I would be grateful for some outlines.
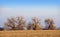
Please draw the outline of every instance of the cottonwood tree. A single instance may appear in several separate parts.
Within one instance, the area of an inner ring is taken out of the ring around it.
[[[55,30],[56,29],[55,24],[53,19],[47,19],[45,20],[46,28],[46,29],[51,30]]]
[[[25,21],[24,17],[20,16],[21,17],[17,17],[17,24],[18,24],[16,28],[19,30],[26,30],[27,29],[26,26],[26,19]]]
[[[8,19],[7,22],[4,23],[4,29],[7,30],[26,30],[27,29],[26,26],[26,19],[25,21],[24,17],[20,16],[21,17],[13,18],[13,17]]]
[[[12,16],[12,18],[8,18],[7,20],[8,21],[4,23],[4,29],[7,30],[15,30],[15,24],[16,26],[15,21],[15,20]]]
[[[31,25],[28,26],[29,30],[31,27],[31,30],[42,30],[41,26],[40,19],[36,18],[38,17],[33,17],[32,19],[32,23],[28,23]],[[29,29],[29,27],[30,27],[30,28]]]

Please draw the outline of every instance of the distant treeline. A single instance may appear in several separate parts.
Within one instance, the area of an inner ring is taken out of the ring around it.
[[[46,26],[45,27],[44,29],[41,25],[41,20],[39,18],[35,17],[31,18],[33,19],[27,23],[27,22],[24,17],[20,16],[19,17],[15,17],[14,19],[14,17],[8,18],[6,22],[4,24],[4,28],[0,28],[0,30],[57,30],[57,28],[56,27],[53,19],[48,18],[44,20]]]
[[[5,29],[0,27],[0,30],[4,30]]]

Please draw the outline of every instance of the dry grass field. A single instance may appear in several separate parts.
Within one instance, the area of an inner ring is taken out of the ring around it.
[[[60,37],[60,30],[13,30],[15,31],[11,30],[9,31],[0,31],[0,37]]]

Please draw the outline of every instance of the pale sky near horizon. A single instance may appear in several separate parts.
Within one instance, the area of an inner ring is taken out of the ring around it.
[[[43,26],[44,24],[44,20],[47,18],[53,18],[57,27],[60,27],[60,19],[59,21],[60,17],[59,18],[60,14],[59,12],[60,12],[59,10],[60,6],[59,8],[60,5],[59,0],[2,0],[4,1],[0,0],[0,27],[3,27],[3,23],[4,23],[6,19],[13,16],[13,17],[20,16],[24,16],[25,18],[26,20],[27,18],[27,22],[29,20],[34,16],[39,17],[41,19],[42,23]]]

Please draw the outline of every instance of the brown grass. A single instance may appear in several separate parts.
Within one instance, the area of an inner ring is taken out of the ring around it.
[[[12,30],[8,31],[0,31],[0,37],[60,37],[60,30],[17,30],[13,31],[15,30]]]

